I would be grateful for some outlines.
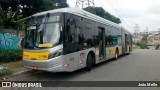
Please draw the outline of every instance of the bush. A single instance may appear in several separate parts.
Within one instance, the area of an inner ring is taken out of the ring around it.
[[[146,43],[145,42],[141,42],[139,46],[140,46],[141,49],[148,49],[148,47]]]
[[[10,69],[6,69],[8,70],[0,71],[0,77],[3,76],[12,74],[14,71],[15,70]]]
[[[15,61],[22,60],[22,49],[7,49],[9,50],[0,49],[0,63],[3,63]]]
[[[160,44],[156,45],[155,49],[157,49],[155,50],[159,49],[160,45],[158,45]]]

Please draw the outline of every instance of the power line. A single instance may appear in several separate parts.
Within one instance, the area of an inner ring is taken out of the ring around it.
[[[125,7],[123,7],[123,8],[121,7],[125,5],[120,6],[122,5],[120,4],[119,3],[117,0],[115,0],[115,3],[117,3],[117,7],[118,5],[121,11],[122,9],[123,14],[126,16],[128,16],[126,17],[130,19],[128,20],[132,19],[131,23],[132,22],[134,22],[134,21],[130,15],[129,14]],[[124,9],[125,9],[125,10],[124,11]],[[133,24],[133,26],[134,26],[134,25]],[[114,1],[114,0],[113,0],[113,1]]]
[[[98,3],[102,5],[102,7],[107,7],[105,5],[98,0]],[[106,9],[108,8],[104,9],[108,12],[110,12]]]
[[[114,3],[111,5],[115,5],[115,7],[117,10],[122,16],[127,18],[129,16],[127,15],[126,15],[124,11],[119,4],[119,3],[113,0],[111,1],[114,1],[110,3]],[[126,23],[127,23],[132,26],[134,26],[132,23],[126,20],[125,19]]]
[[[129,24],[124,20],[120,19],[122,20],[125,25],[126,23],[126,26],[132,30],[132,26],[129,25],[131,24]],[[117,9],[116,8],[114,4],[109,2],[109,4],[106,0],[105,2],[108,3],[108,5],[112,8],[113,6],[113,8]],[[115,14],[117,15],[117,16],[122,15],[118,10]],[[112,9],[112,10],[113,10],[114,9]],[[118,15],[118,14],[119,14],[120,15]],[[112,6],[112,7],[111,7],[111,6]]]
[[[123,7],[128,15],[136,25],[136,20],[132,18],[130,14],[126,8],[125,4],[124,4],[123,0],[121,2]],[[117,0],[115,1],[118,2]]]
[[[124,24],[126,24],[127,27],[131,29],[131,26],[123,20],[121,19]],[[108,3],[111,8],[112,8],[111,6],[113,6],[114,9],[116,7],[111,3]],[[114,13],[117,14],[118,17],[120,14],[120,12],[118,12]],[[106,0],[105,2],[107,3]],[[118,16],[118,14],[119,14],[119,15]],[[112,9],[112,10],[113,10],[113,9]]]
[[[94,6],[94,0],[78,0],[76,1],[76,7],[80,7],[81,6],[81,8],[84,8],[86,4],[86,6]],[[132,25],[127,21],[121,19],[122,21],[128,28],[132,30]],[[122,13],[122,12],[116,12],[115,14],[116,14],[117,16],[122,15],[126,17],[125,14]],[[103,5],[103,3],[102,3],[98,0],[99,4],[106,8],[106,5]],[[114,4],[113,4],[110,6],[112,8],[111,6],[112,6],[115,8]],[[107,9],[108,12],[108,9]],[[117,13],[119,13],[117,14]],[[118,15],[118,14],[120,14]],[[106,2],[107,3],[107,2]],[[112,9],[111,9],[112,10]]]
[[[108,9],[105,5],[102,4],[104,3],[102,3],[98,0],[98,3],[102,5],[103,8],[107,8],[104,10]],[[109,8],[112,10],[112,8],[110,6]],[[109,12],[108,10],[106,11]],[[118,17],[117,13],[116,14]],[[114,13],[115,13],[115,12],[114,11]]]

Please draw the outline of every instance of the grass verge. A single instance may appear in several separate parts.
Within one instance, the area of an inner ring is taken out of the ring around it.
[[[7,75],[9,75],[13,73],[15,71],[11,69],[7,69],[7,70],[0,71],[0,77]]]
[[[0,77],[7,75],[9,75],[16,72],[21,71],[25,68],[23,68],[22,60],[20,61],[13,62],[5,63],[0,63],[1,67],[2,66],[8,67],[8,69],[1,71],[0,72]]]

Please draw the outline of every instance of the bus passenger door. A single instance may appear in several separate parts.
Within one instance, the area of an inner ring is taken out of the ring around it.
[[[99,30],[98,29],[99,35],[99,56],[100,60],[106,60],[106,56],[105,43],[105,28],[100,27],[98,28]]]

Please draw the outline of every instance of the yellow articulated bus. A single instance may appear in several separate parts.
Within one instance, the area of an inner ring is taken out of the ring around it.
[[[71,72],[82,68],[86,68],[86,70],[91,70],[93,65],[93,64],[97,64],[103,62],[112,58],[118,59],[120,55],[129,53],[132,49],[132,37],[130,33],[122,27],[112,22],[95,15],[92,14],[83,10],[74,8],[61,8],[63,9],[59,9],[47,11],[35,14],[25,19],[27,26],[25,32],[25,37],[23,41],[24,50],[23,51],[23,60],[24,66],[28,68],[42,70],[52,72]]]

